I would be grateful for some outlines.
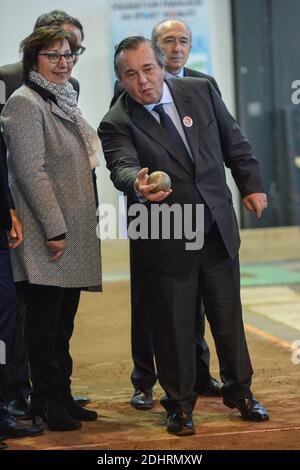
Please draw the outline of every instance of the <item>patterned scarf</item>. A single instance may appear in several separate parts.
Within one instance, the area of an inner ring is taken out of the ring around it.
[[[55,96],[58,107],[73,121],[77,124],[81,134],[87,150],[90,162],[91,168],[94,168],[100,164],[99,161],[101,153],[101,145],[100,140],[97,134],[82,116],[81,112],[77,105],[77,93],[73,88],[70,82],[62,85],[50,82],[37,72],[31,71],[29,75],[30,80],[42,88],[48,91]]]

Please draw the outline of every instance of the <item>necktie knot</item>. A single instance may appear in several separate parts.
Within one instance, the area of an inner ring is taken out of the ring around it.
[[[163,104],[159,104],[157,105],[153,108],[153,112],[154,111],[161,116],[162,114],[166,114],[165,110],[164,109]]]

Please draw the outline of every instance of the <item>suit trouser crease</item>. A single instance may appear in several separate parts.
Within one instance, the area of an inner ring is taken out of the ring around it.
[[[145,299],[147,295],[147,287],[148,283],[139,259],[135,255],[130,243],[131,290],[131,343],[132,355],[134,366],[131,376],[131,380],[134,388],[145,390],[150,389],[155,385],[157,378],[154,361],[153,334],[151,323],[151,309]],[[198,303],[196,319],[196,361],[197,375],[196,383],[202,385],[210,380],[209,363],[210,365],[210,352],[207,343],[204,338],[205,328],[205,316],[201,298],[199,298]]]
[[[130,243],[130,258],[131,280],[131,347],[134,366],[131,376],[131,380],[134,388],[144,390],[150,389],[155,385],[157,378],[155,368],[153,352],[153,337],[149,305],[145,300],[145,292],[146,286],[144,281],[143,270],[141,269],[140,262],[135,255]]]
[[[204,299],[205,311],[211,327],[221,368],[221,376],[224,383],[224,393],[226,397],[234,399],[252,395],[250,390],[252,370],[243,327],[239,285],[239,258],[232,260],[228,255],[215,223],[207,238],[203,249],[195,253],[194,264],[188,273],[171,274],[159,273],[148,273],[148,301],[151,306],[153,325],[154,348],[159,380],[167,395],[162,404],[169,412],[176,407],[186,411],[190,411],[190,405],[193,401],[193,388],[196,376],[196,342],[195,327],[197,303],[199,296]]]
[[[17,314],[17,300],[10,257],[10,253],[8,249],[0,249],[0,329],[1,351],[2,352],[1,357],[4,363],[0,365],[0,407],[6,403],[7,399],[7,364],[13,340],[14,331]],[[1,230],[0,237],[3,240],[7,235]]]
[[[199,288],[202,293],[207,317],[214,340],[219,361],[221,379],[224,384],[222,391],[224,397],[235,399],[250,396],[251,379],[253,372],[245,336],[242,315],[242,309],[240,297],[240,281],[239,260],[237,256],[233,261],[230,257],[224,259],[221,263],[208,269],[201,278]]]

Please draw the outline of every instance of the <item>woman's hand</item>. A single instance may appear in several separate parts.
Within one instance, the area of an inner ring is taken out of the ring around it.
[[[47,241],[46,244],[49,249],[55,253],[50,259],[49,261],[52,262],[54,262],[61,258],[64,253],[66,246],[66,240],[64,239],[65,240],[60,240],[56,241],[52,240],[53,241]]]
[[[12,221],[12,227],[9,233],[9,248],[15,249],[16,248],[21,244],[23,240],[23,236],[22,225],[16,214],[15,210],[10,208],[10,212]]]

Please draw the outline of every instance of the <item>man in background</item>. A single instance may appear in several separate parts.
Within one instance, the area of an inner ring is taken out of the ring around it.
[[[30,426],[26,426],[15,418],[6,408],[7,400],[7,363],[14,335],[14,331],[18,308],[16,292],[13,277],[9,248],[15,249],[22,243],[23,237],[21,224],[16,215],[8,185],[2,145],[2,140],[0,135],[0,450],[7,446],[2,442],[2,438],[12,438],[33,436],[43,433],[43,427],[38,425]],[[7,232],[9,232],[10,239],[8,241]]]

